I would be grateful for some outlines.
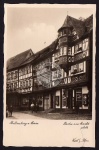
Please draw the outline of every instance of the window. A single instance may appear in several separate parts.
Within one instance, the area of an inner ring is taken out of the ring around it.
[[[62,54],[62,55],[66,55],[67,53],[67,47],[61,47],[60,50]]]
[[[23,76],[25,73],[25,68],[23,68],[22,70]]]
[[[61,56],[62,54],[62,48],[61,46],[60,50]]]
[[[30,79],[29,81],[29,85],[31,88],[32,84],[32,79]]]
[[[62,55],[64,55],[64,48],[62,46]]]
[[[71,66],[71,73],[74,74],[82,72],[84,72],[84,62],[82,63],[80,63],[73,66]]]
[[[15,72],[15,78],[19,77],[18,76],[18,72],[16,70]]]
[[[59,39],[59,44],[64,43],[62,42],[67,42],[67,37],[63,37]]]
[[[19,76],[21,76],[21,70],[19,70]]]
[[[79,51],[82,51],[82,43],[83,42],[79,43]]]
[[[17,87],[17,83],[18,82],[14,83],[14,89],[18,88]]]
[[[64,30],[64,34],[68,33],[67,32],[65,28]]]
[[[28,87],[28,79],[26,82],[26,87]]]
[[[71,47],[68,47],[68,55],[69,55],[73,54],[71,52]]]
[[[84,70],[84,63],[80,63],[79,66],[79,72],[85,71]]]
[[[67,54],[67,47],[64,47],[64,54]]]
[[[89,42],[88,38],[84,40],[83,41],[83,51],[90,49],[89,48]]]
[[[76,89],[76,103],[80,106],[78,107],[82,107],[82,89],[78,88],[80,89]]]
[[[60,32],[60,36],[62,36],[62,32]]]
[[[11,89],[13,89],[13,83],[11,83]]]
[[[57,71],[53,71],[52,73],[53,74],[52,77],[53,75],[53,79],[56,78],[57,78]]]
[[[20,88],[22,88],[22,81],[20,81]]]
[[[24,82],[23,80],[23,88],[25,88],[26,84],[25,80]]]
[[[78,45],[78,43],[75,47],[75,53],[79,52],[78,51],[78,47],[79,49]]]
[[[11,72],[11,79],[13,79],[13,72]]]
[[[57,106],[59,106],[59,96],[55,96],[55,101]]]
[[[37,87],[38,86],[37,79],[38,78],[34,78],[34,87]]]
[[[83,43],[81,42],[75,46],[75,53],[79,52],[83,50]]]

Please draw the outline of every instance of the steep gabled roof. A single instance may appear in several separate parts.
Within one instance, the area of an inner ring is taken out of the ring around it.
[[[37,61],[42,58],[48,55],[49,54],[53,53],[58,42],[58,39],[55,40],[55,41],[50,44],[50,45],[45,48],[41,50],[36,53],[35,54],[35,61]]]
[[[33,55],[34,55],[32,50],[30,49],[28,50],[27,50],[9,59],[8,58],[7,65],[7,70],[12,70],[10,69],[17,68],[18,67],[30,57]]]
[[[85,21],[85,25],[87,29],[87,32],[90,32],[93,28],[93,15],[90,16],[86,19],[85,19],[84,23]]]
[[[79,37],[83,36],[86,32],[86,28],[88,33],[92,28],[93,26],[92,21],[93,23],[93,16],[92,15],[83,21],[78,19],[76,19],[72,17],[67,15],[67,16],[62,26],[58,31],[58,32],[62,29],[67,27],[71,27],[75,29],[76,32]]]
[[[69,19],[72,25],[76,32],[79,37],[79,38],[84,35],[86,29],[85,28],[84,22],[82,21],[69,16]]]

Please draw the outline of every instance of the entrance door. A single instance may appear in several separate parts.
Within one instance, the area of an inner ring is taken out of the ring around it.
[[[47,96],[44,96],[44,110],[46,110],[50,108],[49,105],[50,107],[49,95],[45,95]]]
[[[68,108],[72,108],[72,90],[70,88],[68,91],[68,97],[67,104]]]

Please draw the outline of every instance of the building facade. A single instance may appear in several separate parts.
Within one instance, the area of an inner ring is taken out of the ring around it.
[[[57,109],[76,109],[76,106],[79,106],[79,109],[84,110],[92,110],[92,56],[93,34],[92,36],[93,30],[93,16],[90,16],[86,19],[82,21],[74,18],[70,16],[66,16],[66,18],[62,26],[58,31],[58,36],[56,40],[50,45],[44,49],[34,54],[31,50],[27,52],[27,57],[21,54],[19,58],[23,57],[26,58],[24,61],[22,60],[17,63],[16,58],[9,63],[7,63],[8,68],[7,69],[7,102],[8,106],[11,102],[15,107],[22,109],[30,109],[31,102],[38,103],[40,110]],[[16,61],[16,67],[14,64]],[[14,94],[14,97],[10,96]],[[12,63],[13,67],[11,68]]]

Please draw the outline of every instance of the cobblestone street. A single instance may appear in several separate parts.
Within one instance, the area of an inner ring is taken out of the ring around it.
[[[59,120],[91,120],[92,118],[91,114],[72,114],[58,113],[52,113],[40,112],[36,112],[38,113],[34,112],[33,113],[30,111],[24,111],[22,112],[13,112],[12,117],[8,117],[8,119],[39,119],[37,120],[41,119],[39,120],[44,119],[42,120],[46,119]]]

